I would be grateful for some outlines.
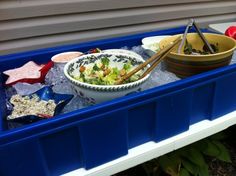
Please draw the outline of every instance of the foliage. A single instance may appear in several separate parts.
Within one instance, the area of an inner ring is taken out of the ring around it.
[[[180,149],[170,153],[162,156],[149,162],[145,163],[142,165],[146,172],[148,176],[159,176],[162,171],[171,176],[209,176],[208,168],[208,164],[205,160],[206,156],[216,158],[225,162],[231,162],[230,156],[228,151],[221,141],[226,137],[222,132],[217,134]]]

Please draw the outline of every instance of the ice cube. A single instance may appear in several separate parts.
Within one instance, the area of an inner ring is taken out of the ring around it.
[[[235,64],[236,62],[236,51],[235,51],[232,57],[231,63],[229,64]]]
[[[148,59],[149,57],[145,51],[141,46],[134,46],[131,48],[131,52],[132,51],[142,56],[144,60]]]
[[[13,84],[13,88],[15,88],[15,89],[17,93],[17,94],[22,95],[28,95],[33,93],[37,91],[43,87],[45,86],[40,83],[31,84],[25,83],[19,83],[21,82],[18,83],[14,85]]]
[[[76,95],[76,92],[75,92],[73,87],[72,87],[70,82],[66,80],[62,82],[54,85],[53,86],[52,88],[54,92],[62,94],[71,94]]]
[[[75,96],[64,108],[62,111],[62,113],[66,113],[76,110],[84,108],[89,106],[89,104],[82,98],[78,96]]]
[[[65,64],[55,64],[53,68],[50,69],[45,78],[45,84],[50,85],[56,85],[61,83],[67,81],[65,75],[64,77],[63,69]]]
[[[157,68],[152,71],[150,76],[146,83],[143,84],[142,87],[143,90],[149,89],[154,87],[162,85],[179,80],[181,79],[179,78],[174,74],[170,72],[166,71],[165,66],[163,63],[160,63],[157,67]]]
[[[6,98],[9,98],[17,93],[15,89],[16,88],[10,87],[9,87],[5,89]]]
[[[75,94],[74,90],[71,86],[70,82],[68,80],[65,76],[63,70],[65,64],[57,64],[52,68],[51,68],[46,76],[45,81],[46,84],[48,85],[52,85],[53,87],[53,91],[57,93],[66,94]]]

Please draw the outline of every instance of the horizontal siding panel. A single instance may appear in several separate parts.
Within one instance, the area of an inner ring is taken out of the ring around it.
[[[76,32],[88,30],[101,29],[106,28],[140,24],[149,23],[160,21],[169,20],[176,20],[181,18],[198,17],[212,15],[219,15],[223,12],[232,13],[236,12],[236,1],[220,1],[216,2],[195,3],[177,5],[159,6],[142,8],[138,8],[118,10],[86,13],[78,14],[64,15],[48,17],[37,18],[33,18],[20,20],[14,20],[10,21],[0,22],[0,41],[3,41],[16,39],[33,37],[54,34],[58,34],[67,32]]]
[[[25,18],[36,17],[41,16],[45,16],[74,13],[88,12],[95,11],[130,8],[139,7],[144,7],[162,5],[178,4],[194,2],[199,2],[197,3],[206,2],[216,2],[221,0],[179,0],[177,1],[171,0],[117,0],[0,0],[0,20],[5,20]]]
[[[16,40],[4,42],[0,42],[1,49],[0,54],[1,55],[10,53],[23,51],[49,47],[67,44],[78,43],[86,41],[97,40],[99,39],[112,37],[143,32],[148,31],[156,30],[184,25],[187,23],[187,19],[180,19],[176,20],[173,20],[143,24],[134,25],[118,27],[114,28],[103,29],[93,30],[78,32],[68,33],[56,35],[51,35],[39,37],[35,37],[26,39]],[[235,20],[236,12],[231,14],[226,14],[215,16],[216,15],[196,18],[198,22],[204,25],[209,24],[207,23],[212,23]]]

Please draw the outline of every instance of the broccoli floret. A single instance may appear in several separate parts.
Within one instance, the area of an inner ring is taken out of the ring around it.
[[[123,65],[123,70],[124,68],[127,72],[131,67],[131,64],[130,63],[126,63]]]
[[[102,64],[106,66],[110,65],[109,64],[109,60],[110,61],[107,57],[103,57],[101,60]]]
[[[85,82],[85,75],[82,73],[80,73],[80,75],[78,79],[83,82]]]
[[[99,71],[100,69],[97,65],[96,63],[93,67],[94,72],[95,71]]]
[[[116,75],[119,75],[120,72],[118,68],[117,67],[113,67],[115,68],[112,68],[112,73]]]

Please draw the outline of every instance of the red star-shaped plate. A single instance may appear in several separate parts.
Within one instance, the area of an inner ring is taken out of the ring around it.
[[[4,83],[9,86],[12,85],[16,84],[18,82],[24,82],[32,84],[34,83],[43,82],[46,75],[49,70],[53,65],[53,62],[50,62],[44,65],[39,65],[32,61],[29,61],[21,67],[5,71],[3,73],[8,76],[8,80]]]

